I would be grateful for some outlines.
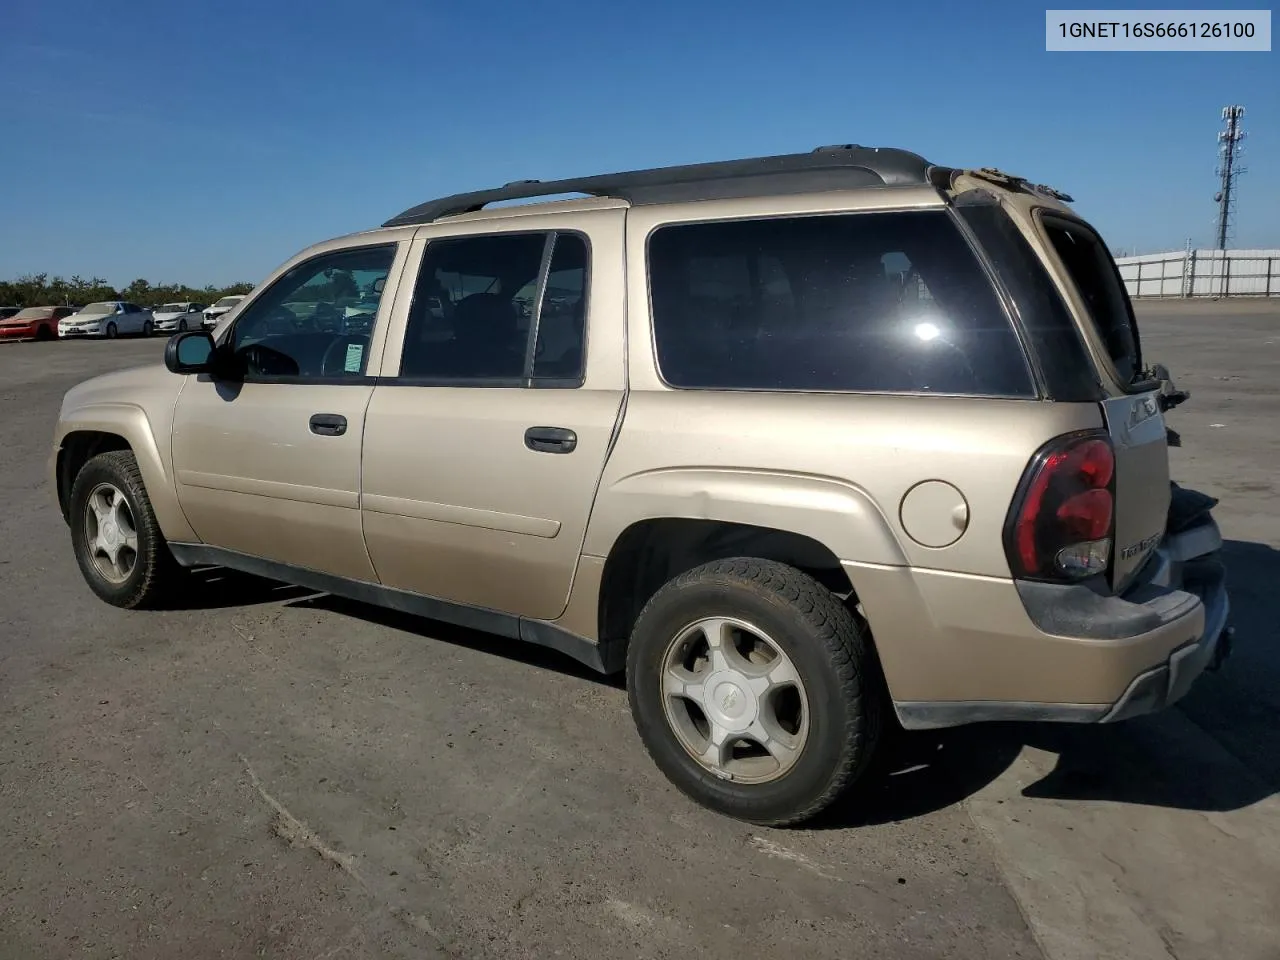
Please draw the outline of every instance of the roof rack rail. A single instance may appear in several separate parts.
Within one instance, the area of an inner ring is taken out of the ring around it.
[[[384,227],[431,223],[444,217],[479,211],[488,205],[505,201],[572,194],[621,199],[634,205],[783,194],[873,186],[929,185],[932,165],[922,157],[906,150],[846,145],[818,147],[811,152],[657,168],[551,181],[519,180],[494,189],[455,194],[421,203],[384,222]]]

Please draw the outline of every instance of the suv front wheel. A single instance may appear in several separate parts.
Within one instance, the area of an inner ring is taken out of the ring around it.
[[[628,651],[627,682],[632,712],[640,734],[655,763],[676,786],[699,803],[736,818],[765,825],[782,826],[806,821],[833,803],[865,770],[879,739],[881,712],[874,662],[865,629],[833,594],[803,572],[776,562],[750,557],[712,562],[689,571],[666,584],[647,603],[635,625]]]
[[[86,582],[101,599],[120,608],[156,607],[164,599],[181,570],[170,553],[157,522],[134,456],[130,451],[112,451],[95,456],[86,463],[75,478],[70,497],[70,525],[75,556]]]

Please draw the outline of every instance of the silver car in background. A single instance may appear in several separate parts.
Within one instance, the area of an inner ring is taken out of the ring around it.
[[[70,338],[84,336],[114,338],[122,334],[149,336],[154,332],[154,320],[152,312],[130,302],[116,300],[90,303],[77,312],[60,320],[58,326],[59,338]]]
[[[215,327],[223,316],[245,299],[243,295],[224,296],[203,311],[203,327],[207,329]]]
[[[177,302],[164,304],[154,310],[154,329],[159,332],[177,332],[201,328],[204,305],[192,302]]]

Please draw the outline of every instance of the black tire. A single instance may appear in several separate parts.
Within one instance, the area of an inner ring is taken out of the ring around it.
[[[117,325],[113,322],[108,322],[105,332],[106,339],[114,339],[117,337],[118,331]]]
[[[876,752],[884,713],[876,661],[867,630],[833,594],[803,572],[776,562],[752,558],[735,558],[704,564],[667,583],[647,602],[635,625],[628,650],[627,684],[634,721],[653,761],[675,786],[698,803],[735,818],[762,825],[789,826],[811,819],[838,799],[864,773]],[[809,739],[792,769],[772,782],[746,784],[720,778],[695,761],[674,734],[663,710],[661,680],[663,660],[670,643],[687,626],[703,617],[736,617],[764,629],[792,660],[810,697]]]
[[[142,332],[142,337],[151,337],[154,332],[154,326],[152,321],[144,321]]]
[[[188,328],[187,320],[181,319],[178,324],[177,328],[178,332],[186,332]]]
[[[54,329],[47,325],[42,325],[38,327],[35,340],[45,342],[56,339],[56,333]]]
[[[112,451],[93,457],[83,466],[72,484],[69,515],[73,547],[78,565],[88,585],[99,598],[120,608],[155,608],[171,597],[183,571],[171,554],[156,519],[134,456],[130,451]],[[103,483],[110,484],[123,493],[131,514],[138,542],[135,562],[129,576],[121,583],[112,583],[96,567],[89,548],[86,515],[89,495]]]

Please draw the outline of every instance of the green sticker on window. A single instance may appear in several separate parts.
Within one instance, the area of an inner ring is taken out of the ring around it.
[[[353,343],[347,345],[344,367],[344,371],[356,373],[360,372],[363,352],[363,344]]]

